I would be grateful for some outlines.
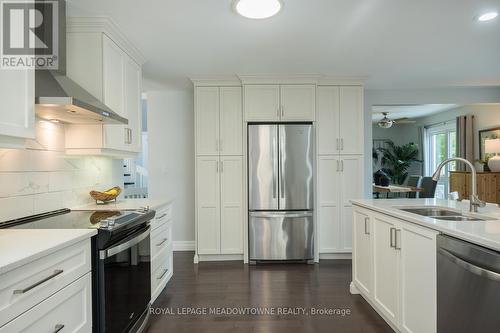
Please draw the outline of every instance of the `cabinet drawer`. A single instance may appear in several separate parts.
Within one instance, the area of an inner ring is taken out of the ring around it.
[[[151,229],[153,230],[157,228],[163,224],[164,223],[171,220],[172,218],[172,207],[171,205],[167,205],[157,209],[156,214],[152,221],[151,222]]]
[[[91,271],[91,249],[90,240],[87,240],[68,247],[1,275],[0,276],[0,326],[13,319],[17,316],[26,311],[85,274]]]
[[[151,242],[151,258],[155,258],[158,254],[160,252],[172,243],[171,223],[167,222],[162,225],[156,229],[152,231]]]
[[[157,296],[160,290],[157,289],[163,288],[166,283],[171,276],[173,267],[172,263],[173,255],[171,245],[170,245],[165,249],[164,249],[158,254],[157,258],[153,259],[152,266],[151,287],[152,295]]]
[[[88,273],[56,293],[10,322],[6,325],[0,328],[0,333],[21,332],[25,333],[54,332],[61,332],[86,333],[91,332],[92,328],[91,295],[91,273]]]

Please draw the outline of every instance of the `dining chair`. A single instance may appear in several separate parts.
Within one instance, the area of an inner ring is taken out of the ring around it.
[[[422,192],[419,193],[419,198],[434,198],[437,184],[438,183],[431,178],[433,177],[423,177],[421,183]]]
[[[411,187],[415,187],[417,188],[421,187],[422,177],[423,176],[417,175],[413,175],[409,177],[407,182],[407,186]],[[410,198],[418,198],[420,197],[418,192],[409,192],[407,197]]]

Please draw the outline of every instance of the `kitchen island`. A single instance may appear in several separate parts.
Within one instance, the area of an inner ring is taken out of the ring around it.
[[[353,271],[350,289],[351,293],[361,295],[386,321],[397,332],[430,333],[437,332],[437,235],[446,235],[493,250],[500,251],[500,209],[497,205],[490,204],[473,214],[469,213],[469,201],[459,202],[434,199],[375,200],[353,200],[354,211],[353,230]],[[405,211],[416,208],[446,210],[449,215],[461,215],[467,218],[477,218],[482,220],[465,221],[442,220]]]

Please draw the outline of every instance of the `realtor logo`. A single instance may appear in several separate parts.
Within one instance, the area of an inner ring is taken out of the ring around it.
[[[58,32],[58,0],[30,1],[0,0],[1,14],[1,50],[0,67],[3,69],[23,69],[27,68],[46,69],[58,69],[58,43],[59,39]]]

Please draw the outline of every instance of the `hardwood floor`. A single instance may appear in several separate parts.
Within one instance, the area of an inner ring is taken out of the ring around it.
[[[351,333],[394,332],[361,296],[349,294],[349,284],[351,280],[351,260],[336,260],[322,261],[320,265],[289,264],[283,265],[274,264],[251,266],[236,262],[201,263],[197,265],[192,264],[193,252],[176,252],[174,256],[174,275],[164,291],[153,305],[153,309],[156,314],[152,314],[149,333],[172,332],[237,332],[260,333],[328,332]],[[182,314],[178,313],[194,308],[202,312],[204,307],[207,312],[214,308],[219,311],[228,308],[236,308],[240,311],[249,311],[251,307],[259,308],[251,311],[275,311],[275,315],[229,314]],[[311,315],[312,308],[349,309],[350,315]],[[299,308],[298,312],[305,311],[309,314],[286,314],[284,308]],[[167,310],[173,314],[165,313]]]

